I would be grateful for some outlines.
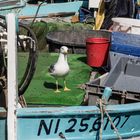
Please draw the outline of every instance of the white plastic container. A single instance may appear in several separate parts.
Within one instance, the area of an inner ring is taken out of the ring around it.
[[[112,29],[113,31],[117,31],[129,33],[136,34],[140,34],[140,20],[138,19],[127,18],[115,17],[117,18],[112,18],[113,24]]]
[[[100,0],[89,0],[89,9],[92,8],[98,8],[99,6],[99,4]]]

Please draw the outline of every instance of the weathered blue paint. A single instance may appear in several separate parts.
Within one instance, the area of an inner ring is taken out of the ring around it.
[[[112,32],[111,47],[111,49],[110,47],[111,51],[118,53],[122,53],[123,54],[135,56],[140,57],[140,35],[132,34],[125,33],[121,32]]]
[[[6,112],[4,108],[0,108],[0,140],[6,140],[6,116],[3,114],[6,114]]]
[[[15,1],[15,3],[11,3],[10,0],[9,1],[8,3],[8,0],[7,1],[6,0],[7,4],[4,4],[4,1],[5,0],[1,0],[0,1],[0,15],[5,15],[9,13],[13,13],[18,14],[20,10],[24,7],[25,7],[26,1],[22,0],[17,0],[17,3],[16,0]],[[1,4],[1,1],[3,2],[3,4]]]
[[[9,10],[15,9],[22,8],[25,6],[25,3],[23,2],[20,3],[19,1],[16,5],[11,5],[5,6],[1,7],[3,6],[0,7],[0,11]]]
[[[88,2],[86,1],[75,1],[73,2],[58,3],[44,4],[42,5],[39,10],[38,15],[40,17],[44,16],[48,16],[49,14],[63,12],[78,12],[78,11],[82,5],[87,5]],[[23,7],[19,13],[18,12],[19,17],[25,16],[28,17],[33,17],[36,13],[38,6],[39,5],[31,5],[27,4],[24,8]]]
[[[17,122],[18,140],[23,140],[27,139],[34,140],[38,140],[51,139],[55,140],[63,139],[58,135],[62,135],[66,138],[64,139],[75,140],[92,140],[98,138],[100,133],[99,131],[100,127],[101,114],[99,108],[95,106],[75,106],[73,107],[58,107],[36,108],[32,108],[18,109],[17,112]],[[107,105],[106,109],[119,132],[119,133],[122,137],[123,138],[135,137],[140,135],[140,120],[139,122],[140,114],[140,103],[133,103],[135,104],[113,105]],[[102,138],[107,140],[110,139],[118,139],[117,135],[111,126],[111,125],[106,115],[105,114],[104,120],[104,124],[103,129]]]
[[[62,12],[78,12],[81,6],[88,7],[88,0],[83,0],[79,1],[68,2],[54,3],[45,3],[41,5],[38,13],[37,17],[45,17],[49,15],[50,14],[54,14]],[[19,4],[18,2],[17,5],[6,6],[4,7],[0,7],[0,13],[1,15],[5,15],[12,12],[13,13],[14,13],[20,18],[29,18],[34,17],[37,11],[39,5],[27,4],[27,2],[25,6],[25,3],[26,1],[21,0]]]

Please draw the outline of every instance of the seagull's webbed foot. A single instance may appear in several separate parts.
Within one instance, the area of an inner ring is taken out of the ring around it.
[[[70,89],[66,87],[65,86],[64,91],[71,91],[71,89]]]
[[[65,78],[64,80],[64,91],[70,91],[72,89],[67,88]]]
[[[56,88],[55,93],[60,93],[61,91],[57,89]]]

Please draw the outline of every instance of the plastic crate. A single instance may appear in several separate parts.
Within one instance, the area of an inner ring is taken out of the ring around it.
[[[108,75],[108,76],[105,81],[104,86],[106,86],[110,87],[115,90],[126,91],[136,92],[140,93],[140,85],[139,87],[140,79],[140,59],[134,59],[127,57],[123,57],[119,59],[119,60],[114,67],[113,67]]]
[[[88,96],[87,103],[89,106],[92,105],[96,105],[97,100],[101,98],[102,96],[102,94],[105,88],[104,84],[106,79],[107,78],[109,74],[107,73],[94,80],[90,82],[86,83],[86,99]],[[140,101],[140,94],[136,92],[133,92],[121,90],[112,90],[112,94],[110,98],[108,103],[111,104],[124,104],[138,102]]]

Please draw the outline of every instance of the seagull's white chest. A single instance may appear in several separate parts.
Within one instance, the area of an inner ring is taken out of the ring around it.
[[[55,66],[54,74],[52,75],[55,75],[59,77],[60,76],[61,77],[62,76],[66,76],[68,74],[69,70],[69,66],[66,62],[64,63],[56,63]]]
[[[67,62],[67,56],[64,56],[64,54],[60,54],[58,60],[53,67],[53,72],[52,70],[50,74],[55,77],[64,77],[68,74],[70,69],[69,70],[69,66]]]

